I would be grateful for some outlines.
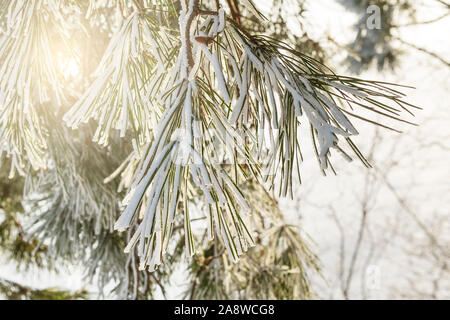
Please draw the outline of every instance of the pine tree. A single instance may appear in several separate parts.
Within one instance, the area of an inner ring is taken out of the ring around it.
[[[350,118],[362,120],[393,130],[388,124],[376,122],[374,115],[407,123],[402,114],[415,107],[405,101],[399,85],[338,75],[325,65],[324,51],[305,34],[301,38],[285,31],[280,8],[274,16],[265,17],[251,0],[204,1],[194,0],[75,1],[67,0],[11,0],[0,3],[0,135],[1,169],[12,179],[23,180],[23,197],[14,189],[13,196],[19,196],[24,205],[19,209],[2,206],[4,216],[20,211],[26,219],[26,240],[35,248],[16,251],[28,255],[43,268],[46,260],[83,264],[88,279],[96,279],[101,291],[110,282],[116,283],[115,295],[124,298],[151,298],[159,287],[162,293],[176,266],[183,263],[182,256],[188,256],[190,286],[186,298],[311,298],[307,273],[319,271],[316,257],[308,247],[309,241],[296,226],[289,225],[278,207],[277,197],[293,196],[293,187],[300,179],[303,142],[302,129],[307,128],[320,171],[334,172],[330,157],[333,150],[350,161],[354,157],[371,167],[351,138],[359,133]],[[15,218],[2,221],[2,246],[6,247],[5,227]],[[275,1],[274,6],[283,7],[283,1]],[[7,186],[22,184],[3,181]],[[74,63],[83,67],[73,71]]]

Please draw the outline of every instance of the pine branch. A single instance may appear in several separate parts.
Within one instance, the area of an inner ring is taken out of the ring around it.
[[[394,38],[403,44],[428,55],[433,58],[437,59],[438,60],[442,63],[448,67],[450,67],[450,62],[446,60],[442,57],[435,53],[430,51],[427,49],[423,48],[411,43],[406,41],[399,37],[394,36]]]
[[[78,291],[72,292],[67,290],[63,290],[54,288],[41,289],[37,289],[22,285],[16,282],[9,280],[0,278],[0,293],[4,296],[9,300],[80,300],[84,300],[88,298],[88,294],[86,290],[82,289]]]

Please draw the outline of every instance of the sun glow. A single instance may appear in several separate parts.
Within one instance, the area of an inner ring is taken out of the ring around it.
[[[74,57],[69,56],[65,56],[62,52],[58,52],[58,68],[63,75],[66,80],[71,80],[75,78],[80,75],[81,71],[80,65],[76,58]]]

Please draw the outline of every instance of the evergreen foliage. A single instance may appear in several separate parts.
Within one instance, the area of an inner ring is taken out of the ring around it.
[[[417,107],[406,102],[400,85],[336,75],[326,64],[324,50],[305,33],[299,36],[286,31],[282,11],[284,0],[274,1],[274,15],[265,17],[251,0],[206,1],[136,0],[132,1],[11,0],[0,3],[0,136],[1,174],[10,176],[1,180],[1,211],[5,218],[0,225],[1,244],[20,264],[30,260],[39,267],[47,268],[54,263],[74,263],[85,268],[87,278],[97,281],[100,291],[110,282],[117,284],[114,294],[122,298],[144,299],[154,297],[156,290],[163,292],[183,254],[188,256],[188,273],[192,281],[186,298],[311,298],[307,273],[319,271],[317,259],[308,246],[310,242],[298,227],[287,223],[275,200],[279,196],[291,196],[301,173],[302,147],[307,138],[300,136],[301,128],[307,128],[320,170],[334,172],[329,156],[336,151],[347,159],[356,158],[370,166],[351,138],[359,133],[352,119],[362,120],[394,130],[390,124],[375,121],[380,115],[390,120],[407,122],[402,115]],[[2,280],[0,288],[12,287],[3,293],[9,298],[85,298],[85,292],[70,293],[54,290],[34,291]],[[303,1],[297,3],[299,15],[303,12]],[[18,215],[23,215],[26,226],[19,222]]]

